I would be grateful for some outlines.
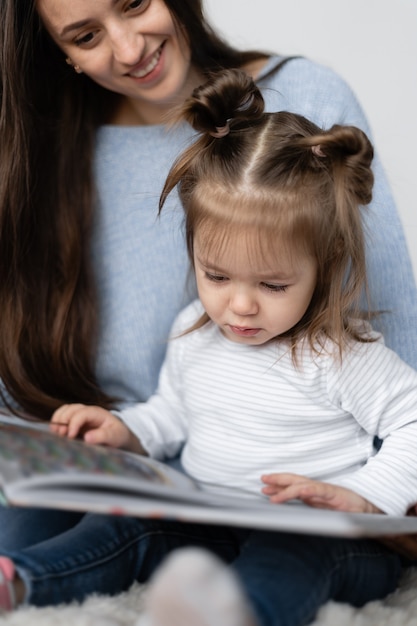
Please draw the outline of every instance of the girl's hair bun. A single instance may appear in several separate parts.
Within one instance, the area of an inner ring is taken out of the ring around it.
[[[224,137],[234,128],[242,129],[246,125],[252,125],[261,118],[264,111],[264,101],[260,91],[250,76],[242,70],[228,69],[211,75],[206,83],[195,89],[190,97],[186,102],[183,109],[183,116],[196,131],[208,134],[214,137]]]
[[[370,141],[364,132],[356,127],[335,125],[320,139],[320,149],[331,161],[334,171],[338,171],[345,179],[347,188],[353,193],[361,204],[367,204],[371,201],[373,184],[373,175],[371,167],[374,153],[373,147]]]

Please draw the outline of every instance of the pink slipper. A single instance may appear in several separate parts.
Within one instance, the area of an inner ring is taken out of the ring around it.
[[[6,557],[0,557],[0,611],[11,611],[14,607],[14,594],[12,581],[14,580],[15,574],[15,567],[12,561]]]

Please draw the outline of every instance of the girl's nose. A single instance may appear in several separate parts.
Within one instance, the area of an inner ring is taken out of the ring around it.
[[[258,312],[258,305],[253,293],[252,294],[252,290],[243,288],[236,288],[231,296],[229,305],[231,310],[234,314],[242,316],[253,315]]]

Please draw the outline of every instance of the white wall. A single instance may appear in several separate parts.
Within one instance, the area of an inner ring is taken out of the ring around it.
[[[417,273],[417,0],[292,0],[285,2],[278,0],[205,0],[206,13],[213,25],[235,45],[240,48],[262,48],[285,54],[302,54],[330,66],[341,74],[354,89],[370,121],[375,141],[393,190],[403,223],[416,277]]]

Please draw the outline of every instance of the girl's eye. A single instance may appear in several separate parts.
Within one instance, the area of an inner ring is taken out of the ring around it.
[[[214,282],[219,283],[223,282],[227,280],[227,278],[221,275],[213,274],[211,274],[207,272],[205,272],[205,277],[209,280]]]
[[[262,286],[267,290],[273,292],[283,292],[287,291],[288,287],[288,285],[281,285],[265,283],[262,283]]]

